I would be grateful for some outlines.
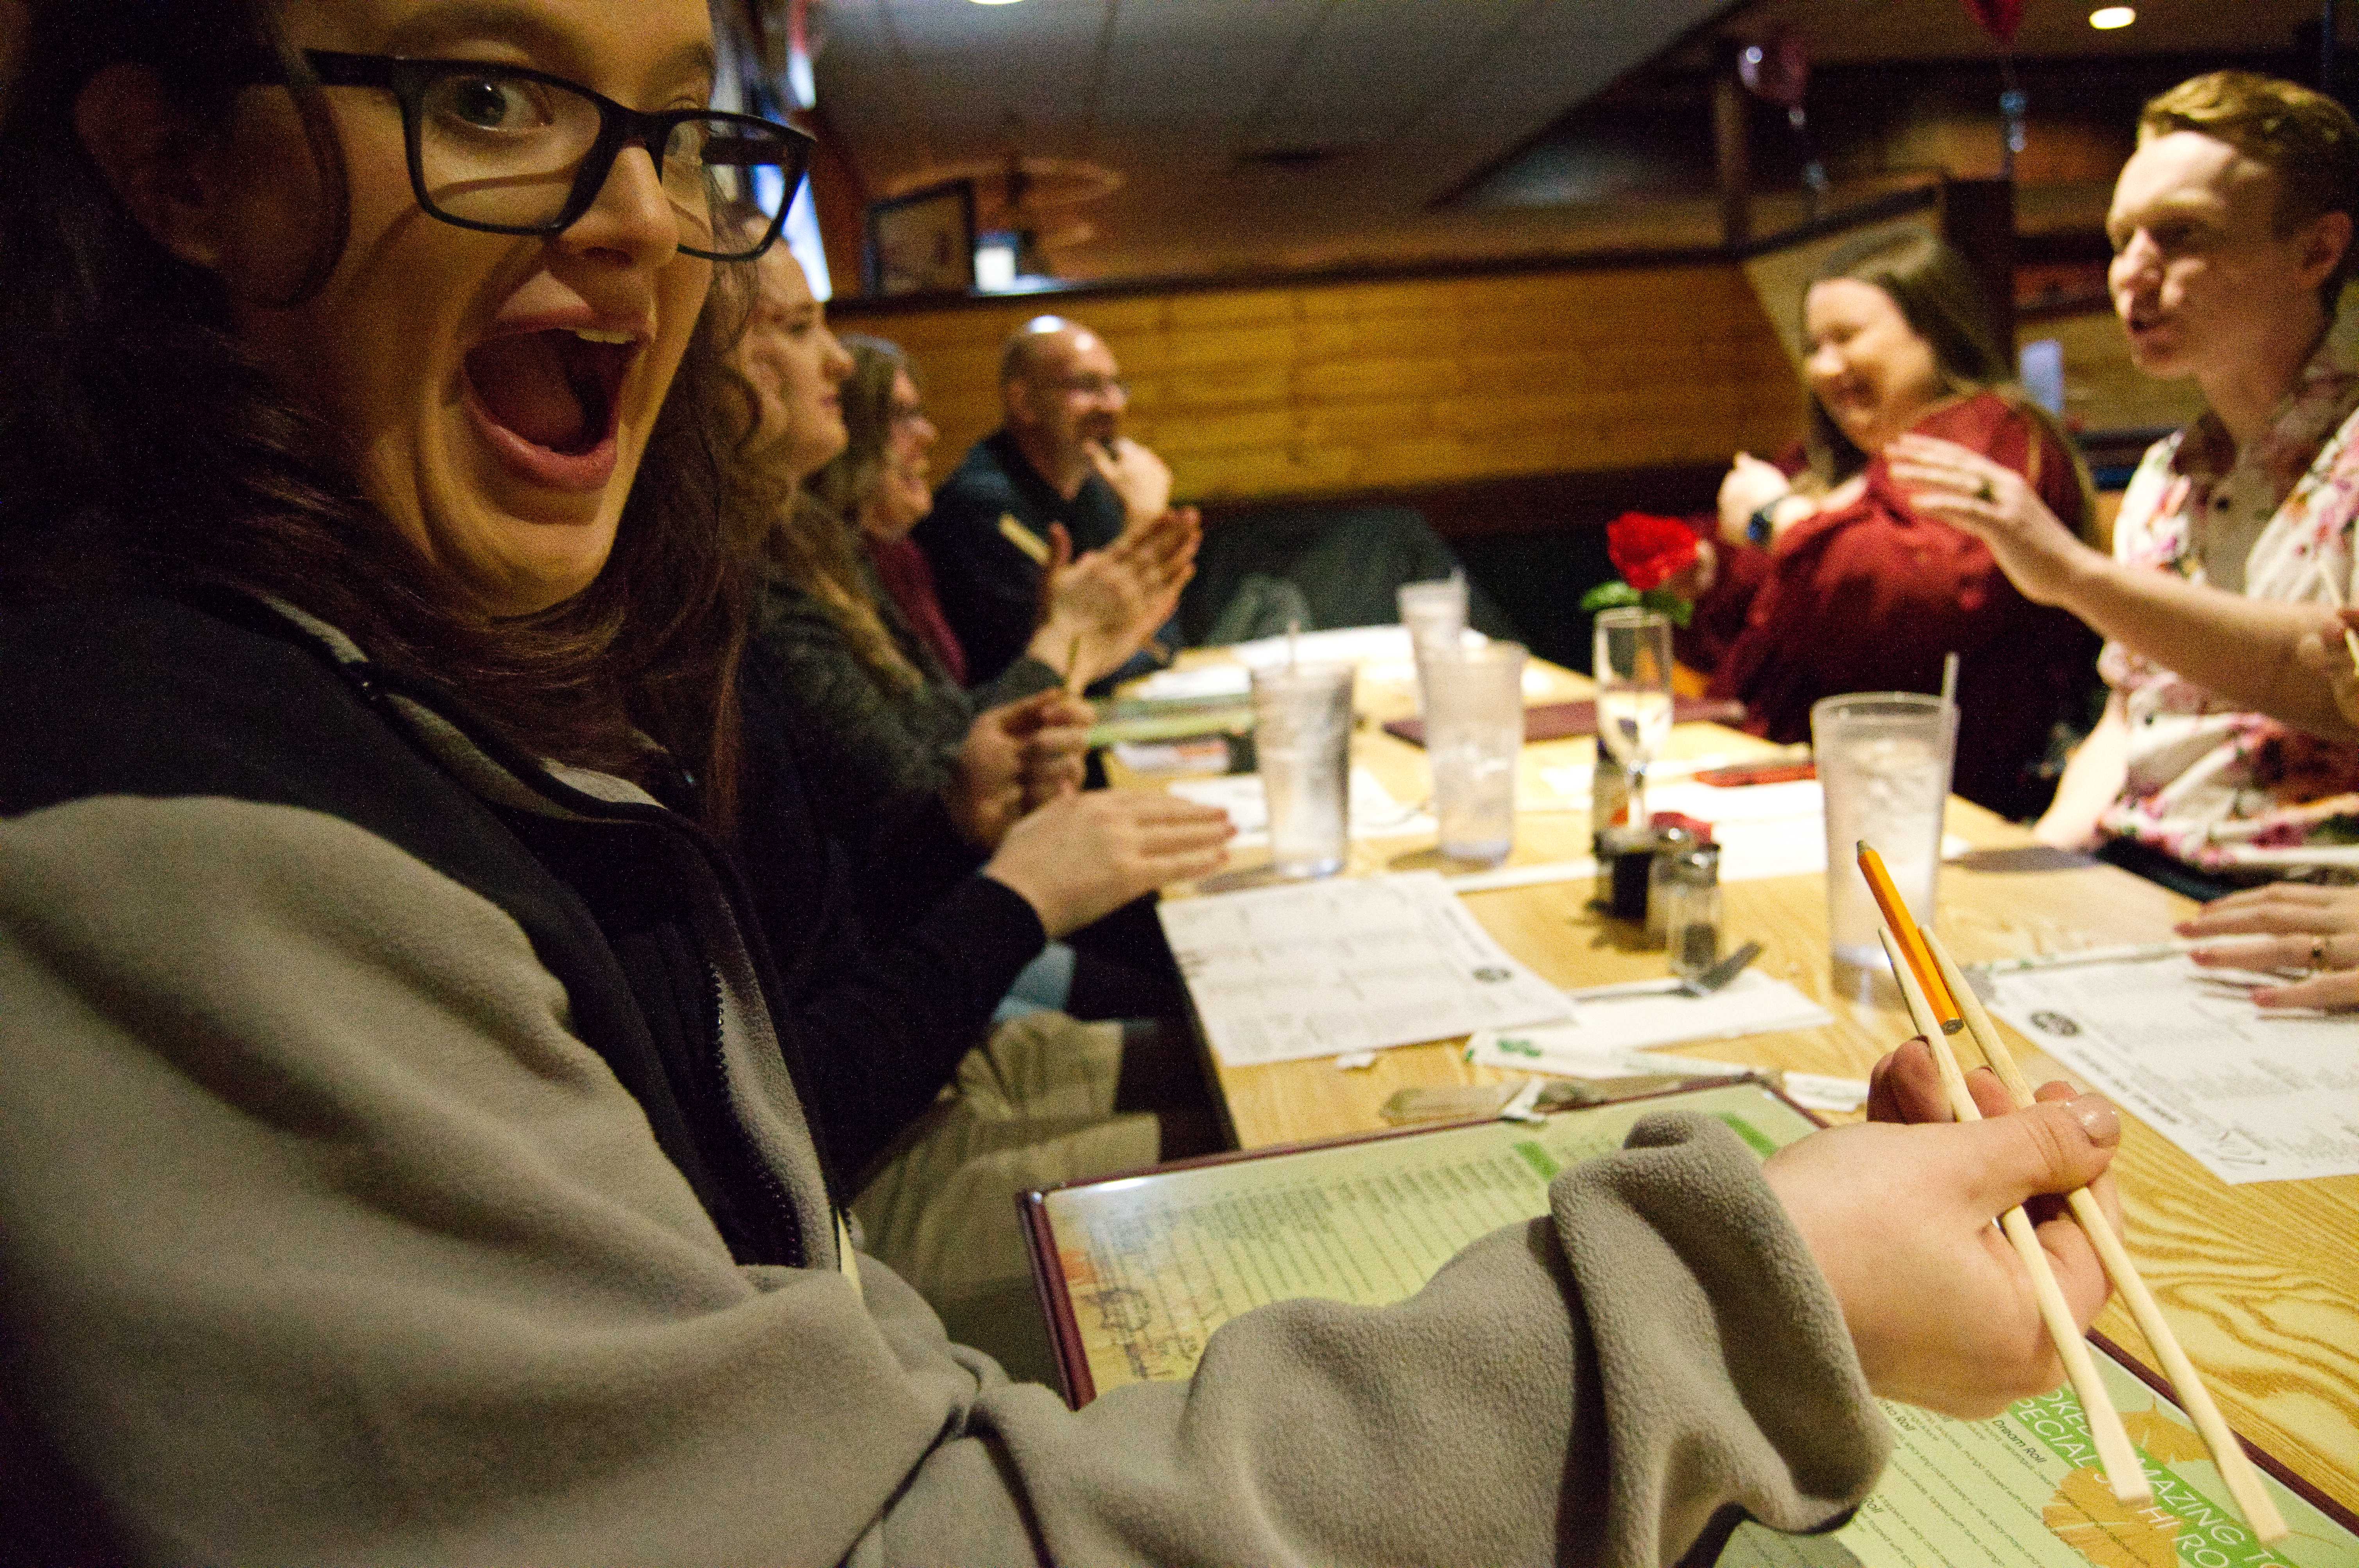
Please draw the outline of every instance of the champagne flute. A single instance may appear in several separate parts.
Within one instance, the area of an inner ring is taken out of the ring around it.
[[[1671,624],[1658,612],[1631,606],[1603,611],[1594,621],[1593,663],[1599,741],[1626,770],[1630,783],[1630,822],[1638,827],[1649,821],[1645,801],[1645,770],[1670,730],[1673,713]]]

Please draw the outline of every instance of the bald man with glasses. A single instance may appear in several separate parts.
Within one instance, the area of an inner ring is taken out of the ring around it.
[[[1063,527],[1075,556],[1108,545],[1127,529],[1149,525],[1170,511],[1170,469],[1148,449],[1120,433],[1128,397],[1111,349],[1085,327],[1052,316],[1027,322],[1008,341],[1002,356],[1003,427],[973,447],[935,495],[933,511],[911,535],[930,559],[943,611],[965,651],[971,680],[989,681],[1023,653],[1035,630],[1054,527]],[[1126,679],[1167,660],[1178,639],[1169,632],[1109,679]]]

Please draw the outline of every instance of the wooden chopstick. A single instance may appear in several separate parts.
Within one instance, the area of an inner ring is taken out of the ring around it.
[[[1082,690],[1080,657],[1082,639],[1078,634],[1071,639],[1061,683],[1064,690],[1070,696],[1079,696]]]
[[[2151,1502],[2152,1489],[2117,1411],[2113,1404],[2027,1214],[2019,1205],[2001,1216],[2001,1226],[2031,1278],[2038,1310],[2084,1414],[2109,1487],[2119,1501],[2132,1506]],[[1931,1045],[1954,1114],[1962,1123],[1983,1119],[1943,1030],[1897,939],[1887,931],[1879,931],[1912,1022]]]
[[[2187,1356],[2102,1207],[2084,1187],[2068,1195],[2069,1208],[2091,1239],[2105,1269],[2203,1440],[2234,1499],[2259,1541],[2271,1545],[2289,1532],[2244,1447],[2225,1422],[2196,1368]],[[1935,935],[1926,932],[1923,938],[1946,986],[1960,1007],[1966,1029],[2017,1105],[2033,1104],[2035,1094],[1969,982]]]

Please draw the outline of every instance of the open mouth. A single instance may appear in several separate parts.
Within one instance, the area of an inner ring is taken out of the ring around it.
[[[468,408],[499,456],[524,479],[565,491],[602,488],[614,470],[622,384],[642,345],[631,333],[591,329],[560,329],[498,335],[477,345],[464,359]]]

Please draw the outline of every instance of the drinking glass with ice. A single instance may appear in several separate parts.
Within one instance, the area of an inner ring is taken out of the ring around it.
[[[1886,964],[1877,936],[1881,919],[1856,862],[1856,846],[1863,839],[1878,849],[1910,914],[1929,930],[1934,925],[1940,840],[1954,752],[1956,708],[1933,696],[1909,693],[1870,693],[1829,697],[1813,705],[1811,719],[1815,762],[1824,797],[1830,938],[1835,969],[1881,972]]]

